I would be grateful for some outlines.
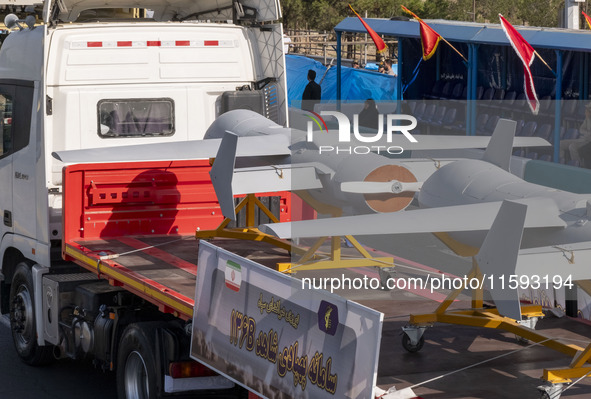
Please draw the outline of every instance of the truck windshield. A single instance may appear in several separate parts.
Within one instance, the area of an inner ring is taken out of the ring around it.
[[[98,133],[101,138],[155,136],[169,136],[174,134],[174,104],[172,99],[165,98],[163,99],[117,99],[101,100],[98,104]]]

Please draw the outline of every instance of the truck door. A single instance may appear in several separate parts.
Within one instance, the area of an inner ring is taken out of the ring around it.
[[[47,237],[37,237],[37,221],[39,217],[39,212],[38,208],[42,206],[37,202],[36,189],[36,168],[38,161],[36,131],[31,133],[32,120],[36,119],[38,111],[33,110],[34,93],[35,93],[33,82],[23,81],[13,81],[11,85],[14,93],[11,117],[12,147],[12,174],[13,178],[12,195],[13,199],[12,212],[14,227],[14,233],[25,237],[34,238],[47,242]]]
[[[0,230],[3,238],[6,233],[14,232],[13,223],[13,201],[12,197],[13,167],[12,163],[13,159],[12,155],[13,151],[12,109],[14,98],[14,88],[0,84],[0,166],[0,211],[3,221],[0,225]]]

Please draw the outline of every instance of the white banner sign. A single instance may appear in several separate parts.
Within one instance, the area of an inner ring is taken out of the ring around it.
[[[383,314],[361,305],[325,291],[303,288],[301,281],[229,252],[202,240],[199,246],[199,257],[192,336],[191,357],[201,362],[252,391],[269,398],[361,398],[373,399],[373,390],[376,380]]]

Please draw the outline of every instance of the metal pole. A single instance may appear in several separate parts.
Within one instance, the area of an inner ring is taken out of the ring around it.
[[[581,55],[579,58],[579,77],[580,75],[578,88],[579,92],[579,99],[584,99],[583,95],[584,91],[584,83],[585,85],[584,78],[584,63],[585,59],[584,54],[586,53],[581,53]]]
[[[553,159],[555,163],[560,162],[560,138],[561,108],[562,86],[562,74],[563,52],[560,50],[555,50],[557,59],[556,72],[556,85],[555,106],[554,139],[554,148]]]
[[[396,79],[397,79],[396,84],[396,92],[395,99],[397,102],[397,108],[399,114],[401,111],[401,101],[403,100],[402,83],[402,79],[403,57],[403,49],[402,40],[398,40],[398,73]]]
[[[365,33],[364,38],[365,43],[364,44],[364,67],[367,63],[367,50],[368,46],[367,44],[368,38],[367,33]],[[367,19],[368,15],[366,9],[365,14],[365,19]]]
[[[337,66],[337,75],[336,92],[337,108],[340,112],[341,90],[341,32],[336,32],[336,36]]]
[[[471,111],[470,113],[471,105],[471,101],[475,95],[475,91],[473,85],[472,77],[473,71],[472,64],[474,49],[474,45],[469,43],[468,48],[469,52],[468,57],[469,60],[467,68],[468,72],[467,81],[467,87],[466,110],[465,115],[466,131],[466,135],[470,135],[471,130]]]
[[[436,75],[435,80],[437,83],[440,79],[441,73],[440,74],[441,65],[441,61],[440,57],[441,51],[437,51],[435,55],[436,59],[435,71]]]
[[[325,32],[323,48],[324,56],[324,65],[328,64],[327,63],[327,37],[326,32]]]
[[[587,100],[588,99],[589,77],[588,78],[589,70],[589,54],[587,53],[583,53],[584,62],[583,79],[584,80],[583,87],[583,93],[582,99]]]
[[[477,74],[478,60],[478,44],[474,44],[473,57],[471,64],[472,71],[472,99],[470,108],[471,118],[470,131],[470,135],[476,135],[476,125],[477,103],[477,80],[478,72]]]

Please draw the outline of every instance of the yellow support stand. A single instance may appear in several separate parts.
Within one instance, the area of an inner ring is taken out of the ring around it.
[[[415,352],[422,347],[424,340],[422,333],[427,327],[431,327],[436,322],[477,327],[492,328],[507,331],[525,339],[534,342],[571,357],[572,361],[568,367],[556,369],[544,369],[543,378],[553,385],[567,383],[574,379],[591,376],[591,344],[583,348],[577,345],[563,343],[558,340],[540,333],[518,321],[507,317],[501,316],[496,308],[483,308],[483,289],[472,290],[472,309],[448,310],[449,307],[466,287],[452,291],[433,313],[426,314],[410,315],[409,325],[403,329],[408,336],[403,344],[409,352]],[[526,320],[544,317],[541,305],[527,305],[521,307],[521,314]],[[474,258],[473,267],[467,276],[467,280],[475,278],[481,282],[483,277]]]
[[[227,238],[266,242],[279,248],[285,249],[289,252],[304,252],[298,248],[293,246],[290,242],[276,238],[276,237],[263,233],[255,226],[255,210],[257,207],[268,216],[273,223],[280,222],[267,207],[253,194],[248,194],[245,198],[241,200],[235,210],[237,215],[246,206],[246,227],[242,228],[229,228],[227,227],[232,220],[226,217],[219,226],[214,230],[196,231],[196,239],[221,238]]]
[[[255,210],[257,206],[274,223],[280,222],[267,207],[253,194],[248,194],[238,205],[235,210],[237,215],[244,207],[246,211],[246,228],[227,228],[232,219],[225,218],[215,230],[196,231],[196,239],[227,238],[265,242],[288,251],[293,254],[303,255],[297,263],[278,263],[276,270],[283,272],[292,272],[295,268],[299,271],[372,266],[385,267],[394,267],[393,258],[389,257],[373,258],[353,236],[344,236],[363,257],[357,258],[343,257],[341,250],[341,237],[332,237],[330,254],[323,256],[317,252],[328,237],[321,238],[307,250],[298,247],[289,242],[261,232],[255,225]],[[331,211],[337,211],[337,207],[331,207]]]
[[[318,250],[329,237],[322,237],[316,241],[300,259],[295,263],[278,263],[278,271],[286,272],[329,269],[346,268],[375,266],[380,267],[394,267],[393,257],[372,257],[362,245],[352,236],[347,235],[342,237],[338,236],[330,237],[331,246],[330,253],[323,259],[319,259]],[[341,243],[342,238],[347,239],[362,257],[359,258],[343,257]]]

